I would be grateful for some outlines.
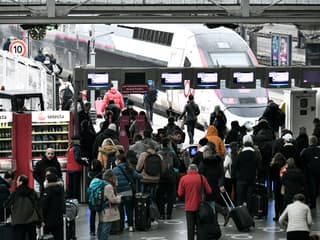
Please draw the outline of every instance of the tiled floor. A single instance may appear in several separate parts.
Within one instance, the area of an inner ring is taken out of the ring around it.
[[[126,228],[122,234],[109,236],[111,240],[125,240],[129,239],[144,240],[185,240],[187,239],[185,215],[182,202],[174,209],[172,220],[159,221],[158,226],[153,226],[151,230],[147,231],[143,231],[129,232]],[[251,231],[247,233],[238,232],[232,220],[230,220],[229,224],[225,227],[222,226],[223,220],[222,216],[219,216],[219,222],[221,226],[222,234],[221,240],[232,239],[242,239],[281,240],[285,240],[286,238],[285,230],[272,220],[273,216],[273,201],[270,201],[269,208],[269,215],[267,219],[255,220],[255,228],[251,229]],[[97,239],[94,237],[90,237],[89,232],[89,212],[86,206],[82,205],[80,211],[79,217],[77,220],[77,239],[80,240]],[[320,231],[320,226],[319,222],[320,216],[320,211],[313,211],[313,219],[314,223],[312,227],[313,232]]]

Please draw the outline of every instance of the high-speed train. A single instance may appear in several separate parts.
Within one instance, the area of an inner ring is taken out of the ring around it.
[[[96,53],[96,66],[129,67],[127,59],[139,66],[140,62],[146,62],[151,67],[197,67],[201,68],[222,66],[229,67],[251,67],[258,66],[257,59],[245,41],[234,31],[225,27],[211,28],[201,24],[127,24],[123,25],[113,24],[108,25],[102,24],[95,25],[75,25],[75,33],[66,27],[65,31],[58,30],[48,32],[45,41],[32,41],[33,51],[37,51],[37,48],[42,47],[49,52],[54,52],[58,62],[63,65],[64,69],[71,68],[76,65],[84,65],[88,56],[88,40],[94,40]],[[264,111],[268,100],[268,92],[265,88],[247,89],[230,89],[226,88],[216,89],[192,89],[186,84],[184,89],[178,90],[168,90],[164,92],[159,92],[155,108],[167,109],[170,105],[177,112],[182,112],[184,106],[187,101],[189,94],[193,94],[202,111],[198,119],[200,124],[208,123],[210,114],[214,109],[215,105],[220,105],[227,117],[229,126],[232,120],[238,120],[241,125],[247,122],[254,124]],[[5,36],[13,35],[21,38],[21,28],[10,26],[0,26],[1,32]],[[142,95],[132,95],[128,97],[142,104]],[[106,57],[105,53],[99,57],[101,50],[115,55]],[[95,39],[90,38],[89,34],[94,26]],[[10,31],[3,30],[10,27]]]
[[[225,27],[209,28],[205,25],[198,24],[188,25],[151,24],[141,25],[135,25],[119,26],[112,29],[112,37],[115,49],[137,55],[155,59],[164,63],[166,67],[198,67],[202,68],[211,67],[251,67],[258,66],[258,61],[245,41],[234,31]],[[226,88],[216,89],[192,89],[186,84],[184,89],[180,90],[168,90],[165,92],[159,92],[156,107],[167,108],[172,105],[173,111],[182,112],[183,108],[187,101],[189,94],[193,94],[195,98],[195,102],[199,104],[201,113],[197,120],[201,124],[209,122],[210,114],[216,105],[220,105],[228,120],[228,127],[232,120],[238,120],[241,125],[247,123],[255,124],[255,122],[262,114],[267,104],[268,98],[268,93],[265,88],[247,89],[230,89]],[[142,95],[130,95],[131,99],[142,102]],[[125,29],[127,34],[117,35],[117,28]]]

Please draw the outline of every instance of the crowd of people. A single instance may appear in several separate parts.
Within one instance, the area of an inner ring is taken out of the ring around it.
[[[113,86],[105,93],[103,106],[104,120],[100,126],[100,131],[96,132],[89,114],[91,103],[85,102],[79,112],[79,136],[73,136],[67,150],[68,170],[67,197],[80,199],[80,176],[83,169],[87,168],[90,181],[97,179],[105,181],[103,196],[108,202],[105,211],[90,210],[90,235],[97,235],[100,240],[108,239],[108,235],[114,231],[121,232],[127,227],[129,231],[135,231],[135,192],[149,193],[150,201],[156,203],[159,213],[158,219],[171,219],[174,205],[178,199],[185,201],[188,240],[193,240],[200,228],[197,219],[197,212],[201,197],[201,186],[204,186],[206,199],[216,214],[222,214],[227,225],[230,214],[221,199],[221,193],[227,192],[237,206],[245,204],[251,216],[256,216],[256,183],[267,185],[269,196],[273,193],[275,203],[274,212],[274,220],[287,225],[288,239],[308,239],[312,220],[310,210],[315,208],[320,180],[319,175],[320,167],[319,154],[320,120],[314,119],[314,132],[309,137],[302,126],[299,136],[295,138],[290,130],[284,128],[284,115],[275,102],[270,102],[256,126],[251,129],[241,125],[235,120],[231,123],[231,130],[227,129],[227,119],[220,107],[216,106],[209,119],[209,125],[197,145],[197,153],[193,156],[186,155],[180,146],[185,140],[185,134],[175,120],[184,118],[190,145],[194,143],[194,130],[200,110],[193,96],[189,96],[183,112],[177,116],[168,115],[168,123],[153,134],[152,123],[152,109],[149,105],[156,103],[156,92],[151,88],[150,97],[145,96],[145,101],[150,101],[147,112],[134,110],[133,102],[129,100],[125,106],[121,93]],[[25,175],[18,176],[18,188],[12,193],[7,193],[14,176],[7,174],[2,181],[6,191],[0,193],[7,207],[22,204],[16,199],[22,198],[23,205],[27,201],[31,209],[41,208],[43,213],[41,219],[29,220],[34,212],[28,210],[24,219],[16,221],[15,212],[20,207],[11,207],[13,220],[17,230],[16,235],[28,233],[30,239],[34,239],[35,227],[40,220],[45,222],[45,231],[54,234],[56,239],[61,239],[62,218],[65,210],[62,176],[61,170],[53,149],[46,150],[42,160],[37,163],[33,173],[34,179],[40,184],[40,198],[32,189],[27,187],[28,179]],[[124,127],[128,141],[128,146],[122,144],[121,117],[127,118],[127,123]],[[304,221],[304,225],[296,223],[297,215],[301,217],[299,221]],[[52,208],[52,199],[60,205]],[[99,223],[97,228],[95,222],[99,214]],[[279,128],[283,129],[277,138]],[[295,232],[302,232],[299,238]]]

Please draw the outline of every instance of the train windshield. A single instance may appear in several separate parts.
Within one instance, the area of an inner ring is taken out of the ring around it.
[[[221,99],[226,109],[233,114],[243,117],[253,117],[253,118],[262,116],[263,113],[267,105],[268,98],[267,97],[266,90],[262,88],[261,89],[257,88],[258,89],[220,89]]]
[[[214,65],[221,66],[236,67],[236,66],[240,67],[244,67],[251,66],[252,65],[246,53],[212,53],[209,55],[213,64]]]

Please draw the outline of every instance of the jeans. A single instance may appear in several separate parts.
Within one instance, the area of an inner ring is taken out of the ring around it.
[[[90,210],[90,231],[91,233],[95,233],[95,225],[96,215],[96,211],[92,210]]]
[[[126,212],[128,224],[129,228],[131,225],[133,228],[133,197],[131,196],[123,196],[119,208],[120,214],[121,228],[124,229],[125,224],[125,220],[124,207]]]
[[[153,104],[146,102],[145,101],[146,115],[147,117],[150,122],[153,122]]]
[[[108,240],[109,235],[111,228],[112,222],[99,222],[98,227],[98,240]]]
[[[189,138],[189,144],[193,144],[194,140],[193,137],[194,139],[194,131],[196,123],[196,121],[188,121],[186,122],[187,128],[187,130]]]

